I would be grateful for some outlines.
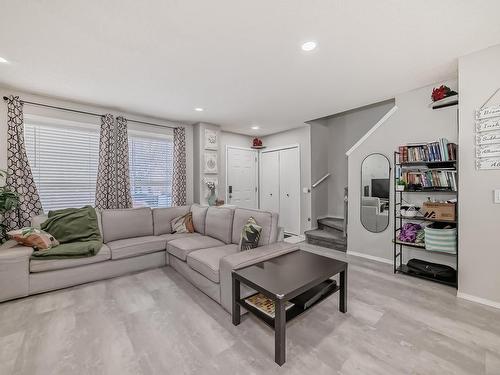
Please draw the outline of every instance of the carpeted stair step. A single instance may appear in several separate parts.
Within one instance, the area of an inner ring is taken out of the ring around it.
[[[340,218],[326,217],[327,218],[322,218],[317,220],[318,225],[318,229],[322,229],[326,231],[333,232],[339,232],[337,231],[343,232],[344,223],[344,219]]]
[[[331,248],[337,250],[346,251],[347,245],[347,241],[342,232],[336,231],[330,231],[318,229],[307,231],[305,232],[307,243],[311,244]]]

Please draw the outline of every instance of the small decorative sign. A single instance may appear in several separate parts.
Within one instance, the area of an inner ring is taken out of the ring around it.
[[[217,152],[213,151],[205,151],[204,156],[204,173],[211,174],[216,174],[218,173],[217,162]]]
[[[476,169],[481,170],[500,170],[500,157],[493,157],[491,158],[478,158],[476,161]]]
[[[500,143],[500,130],[498,131],[494,131],[480,134],[476,134],[476,144],[479,145],[495,144]]]
[[[217,150],[218,146],[218,140],[217,131],[215,130],[209,129],[205,129],[205,149],[213,150]]]
[[[476,115],[476,120],[489,119],[487,118],[499,117],[500,115],[500,105],[496,105],[476,110],[476,111],[475,117]]]
[[[480,146],[476,148],[476,157],[480,158],[489,157],[500,157],[500,144],[492,144],[490,145]]]
[[[476,132],[478,132],[495,131],[500,130],[500,117],[496,117],[494,118],[483,120],[477,120],[476,123]]]

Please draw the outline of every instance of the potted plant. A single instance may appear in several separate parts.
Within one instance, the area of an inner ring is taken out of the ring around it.
[[[0,218],[1,216],[0,225],[0,243],[4,242],[6,238],[6,226],[2,223],[5,216],[5,213],[14,208],[18,205],[19,201],[19,197],[17,193],[12,191],[4,185],[8,175],[6,171],[0,169],[0,178],[4,181],[0,186]]]
[[[406,185],[405,181],[399,178],[396,181],[396,191],[405,191],[406,187]]]

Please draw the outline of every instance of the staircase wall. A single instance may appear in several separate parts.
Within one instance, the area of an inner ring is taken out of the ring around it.
[[[395,100],[397,111],[356,148],[352,152],[348,159],[349,202],[348,237],[348,251],[385,260],[392,263],[393,257],[393,217],[391,213],[388,228],[380,233],[371,233],[363,227],[360,220],[361,180],[361,164],[364,158],[373,153],[380,153],[386,155],[393,169],[393,154],[399,145],[411,142],[431,142],[440,137],[446,137],[451,142],[457,142],[457,107],[450,107],[439,110],[433,110],[428,106],[432,89],[443,82],[438,83],[396,96]],[[406,253],[411,257],[413,253],[422,259],[451,265],[454,261],[450,256],[438,254],[428,254],[418,250],[406,249]],[[414,194],[410,199],[414,203],[418,204],[427,199],[425,194]],[[393,181],[391,168],[391,185],[390,210],[393,211]],[[457,81],[449,81],[444,83],[452,88],[457,89]]]
[[[328,159],[329,171],[333,174],[328,183],[328,212],[329,216],[338,217],[343,217],[344,213],[344,189],[348,184],[348,161],[345,153],[370,130],[394,105],[394,99],[382,102],[345,112],[331,117],[327,120],[327,126],[329,129],[329,138]]]

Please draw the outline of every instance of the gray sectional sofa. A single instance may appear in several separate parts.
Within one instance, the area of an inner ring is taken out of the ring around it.
[[[179,207],[154,209],[146,208],[104,210],[98,213],[99,224],[104,244],[96,256],[87,258],[48,260],[30,260],[32,249],[11,243],[4,244],[0,249],[0,301],[12,299],[98,280],[114,277],[132,272],[169,265],[207,295],[231,312],[231,274],[233,270],[299,249],[296,245],[279,241],[278,215],[270,212],[245,209],[192,205]],[[250,216],[254,217],[262,229],[258,248],[246,251],[239,251],[240,231]],[[195,233],[172,233],[171,220],[190,211],[192,212]],[[34,218],[32,225],[37,226],[46,219],[42,216]]]

